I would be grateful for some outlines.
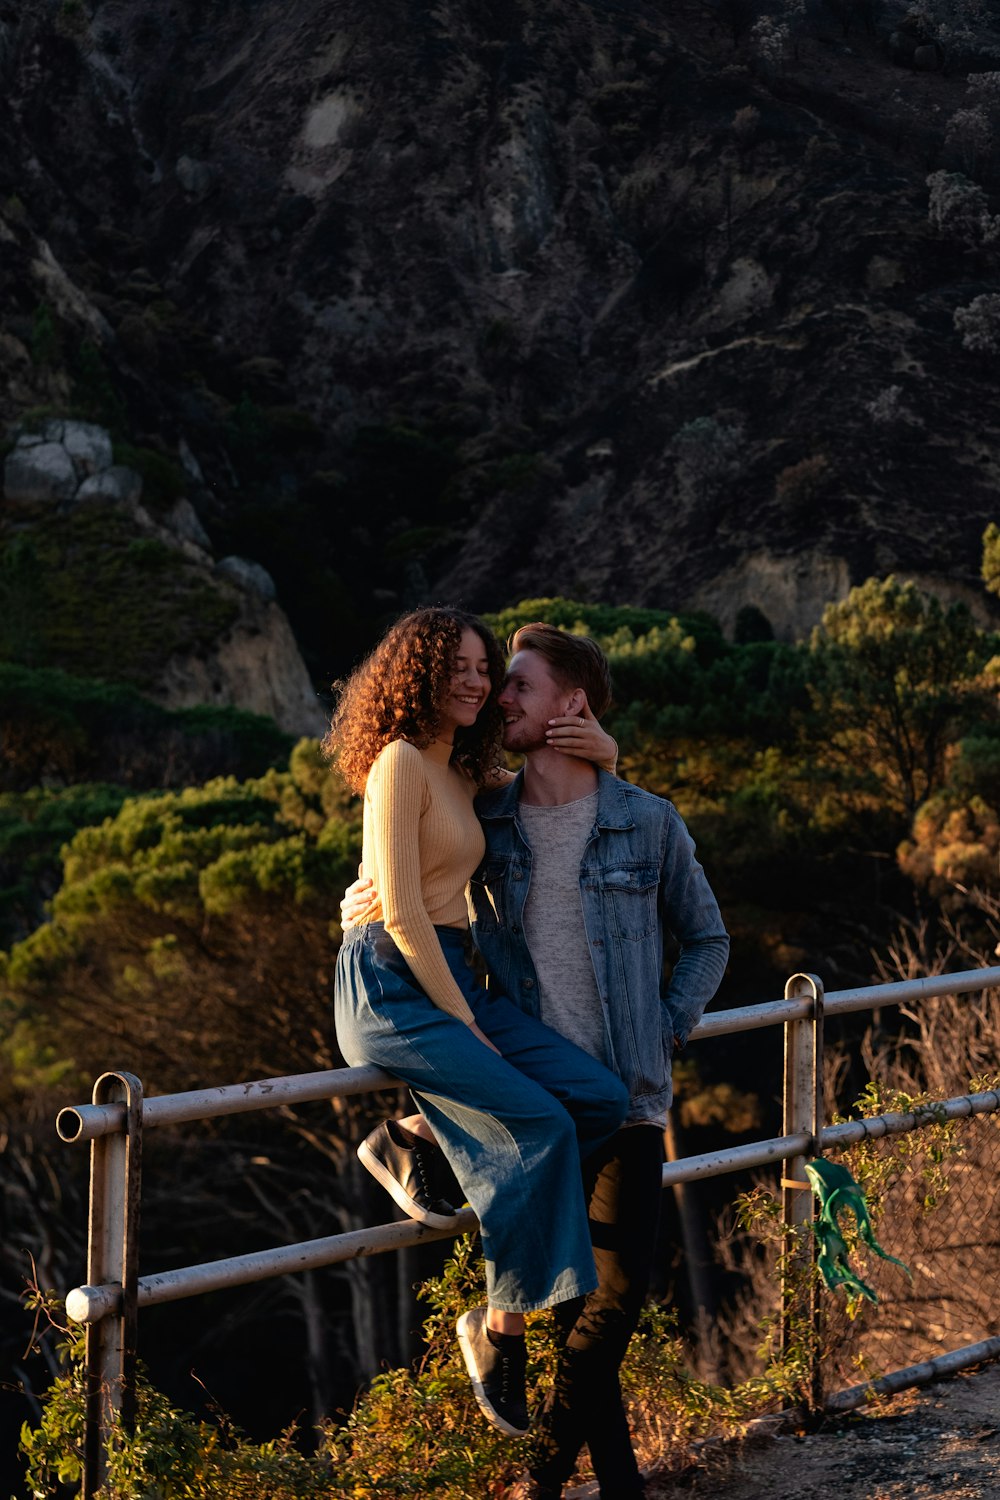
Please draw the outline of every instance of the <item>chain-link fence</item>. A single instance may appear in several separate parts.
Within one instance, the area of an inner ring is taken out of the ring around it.
[[[911,1276],[855,1239],[855,1218],[848,1208],[840,1214],[851,1269],[877,1294],[877,1303],[818,1284],[814,1302],[820,1353],[820,1384],[824,1397],[1000,1335],[1000,1107],[989,1112],[942,1121],[929,1110],[927,1123],[907,1132],[868,1138],[858,1145],[826,1151],[831,1160],[842,1163],[865,1189],[875,1235],[884,1252],[904,1262]],[[778,1354],[782,1298],[779,1174],[758,1173],[742,1197],[753,1221],[748,1229],[735,1228],[738,1215],[732,1207],[720,1217],[716,1254],[723,1270],[735,1279],[738,1289],[694,1354],[701,1372],[731,1385],[763,1375]],[[784,1403],[778,1394],[762,1401],[760,1412],[777,1409]]]
[[[944,1352],[1000,1334],[1000,1112],[925,1127],[906,1136],[874,1140],[836,1155],[858,1179],[878,1181],[878,1190],[872,1193],[876,1236],[884,1249],[907,1264],[913,1280],[862,1245],[851,1256],[851,1263],[879,1298],[877,1306],[864,1301],[852,1320],[843,1293],[825,1294],[824,1389],[832,1392],[932,1358]]]

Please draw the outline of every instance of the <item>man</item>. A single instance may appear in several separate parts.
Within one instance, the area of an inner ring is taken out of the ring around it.
[[[505,714],[504,748],[525,754],[525,764],[512,783],[480,795],[476,805],[486,836],[486,857],[469,885],[473,931],[493,986],[609,1067],[627,1084],[631,1102],[626,1125],[584,1164],[585,1184],[599,1284],[595,1292],[555,1307],[560,1350],[555,1382],[535,1426],[531,1468],[510,1493],[519,1500],[557,1500],[586,1440],[604,1500],[633,1500],[644,1493],[629,1435],[617,1374],[649,1288],[660,1202],[663,1130],[671,1096],[671,1053],[683,1046],[722,979],[730,944],[716,903],[682,819],[670,803],[552,747],[545,736],[551,719],[590,708],[599,719],[611,700],[608,662],[595,642],[538,623],[518,629],[500,702]],[[665,929],[681,944],[666,993],[661,995]]]

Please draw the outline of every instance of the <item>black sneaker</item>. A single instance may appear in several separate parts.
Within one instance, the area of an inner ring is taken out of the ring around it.
[[[357,1153],[360,1160],[388,1192],[405,1213],[430,1227],[448,1229],[457,1227],[460,1215],[452,1203],[441,1195],[440,1181],[450,1169],[439,1147],[431,1143],[418,1141],[412,1146],[404,1145],[395,1138],[394,1122],[383,1121],[360,1143]]]
[[[458,1339],[477,1403],[492,1425],[510,1436],[524,1436],[529,1427],[525,1387],[526,1363],[525,1343],[523,1338],[505,1338],[499,1350],[487,1336],[486,1307],[477,1307],[461,1315],[457,1324]]]

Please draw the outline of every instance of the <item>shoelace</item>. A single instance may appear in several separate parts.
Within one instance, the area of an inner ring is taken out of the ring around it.
[[[423,1158],[423,1154],[418,1148],[414,1150],[413,1159],[420,1181],[422,1190],[426,1198],[430,1200],[431,1194],[426,1171],[426,1165]]]
[[[506,1401],[508,1397],[510,1384],[510,1368],[514,1357],[509,1353],[499,1350],[498,1352],[501,1364],[501,1400]],[[520,1357],[518,1357],[518,1365],[520,1365]]]

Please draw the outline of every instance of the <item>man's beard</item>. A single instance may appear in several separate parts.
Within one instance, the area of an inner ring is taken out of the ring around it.
[[[534,731],[530,729],[522,729],[521,724],[511,726],[512,733],[509,737],[506,731],[502,741],[504,749],[516,753],[524,754],[547,747],[544,730]]]

